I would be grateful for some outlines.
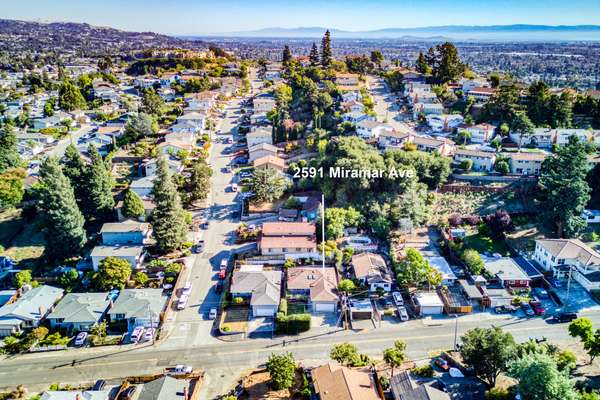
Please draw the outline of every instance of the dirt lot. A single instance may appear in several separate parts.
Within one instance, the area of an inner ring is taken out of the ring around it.
[[[257,370],[243,378],[243,388],[247,391],[247,395],[239,398],[242,398],[252,400],[276,400],[291,399],[293,394],[300,390],[302,386],[302,374],[297,371],[296,380],[296,384],[290,390],[278,390],[280,391],[273,390],[269,387],[270,375],[266,370]]]
[[[0,244],[6,250],[2,254],[10,257],[19,262],[23,262],[26,264],[34,264],[43,254],[45,243],[41,229],[40,224],[35,221],[31,222],[25,221],[21,216],[20,210],[9,210],[0,214]]]

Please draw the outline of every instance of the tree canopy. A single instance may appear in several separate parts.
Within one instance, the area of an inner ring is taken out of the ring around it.
[[[291,352],[279,355],[272,353],[266,363],[266,368],[270,375],[273,388],[277,390],[288,389],[293,386],[295,379],[295,373],[297,368],[297,364]]]
[[[113,289],[123,289],[132,272],[131,264],[126,260],[110,256],[102,260],[94,277],[95,286],[100,290],[107,291]]]

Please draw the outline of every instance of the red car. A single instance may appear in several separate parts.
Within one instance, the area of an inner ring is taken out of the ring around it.
[[[536,315],[541,316],[545,314],[545,309],[542,304],[539,300],[531,300],[529,303],[533,310]]]
[[[224,269],[220,269],[219,273],[218,275],[219,279],[224,280],[226,276],[226,270]]]

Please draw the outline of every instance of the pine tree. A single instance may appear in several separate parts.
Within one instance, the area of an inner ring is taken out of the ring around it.
[[[38,204],[39,213],[43,216],[45,237],[47,242],[46,251],[49,257],[54,260],[62,260],[79,254],[86,242],[86,233],[84,229],[84,218],[77,205],[72,187],[68,178],[64,175],[57,159],[48,157],[42,164],[40,168],[41,185],[40,192],[40,200]]]
[[[73,187],[76,200],[80,210],[84,210],[85,206],[84,202],[85,190],[84,176],[86,172],[86,164],[74,144],[71,144],[66,148],[64,157],[61,163],[63,172],[66,177],[69,178],[72,188]]]
[[[20,157],[17,148],[17,140],[16,135],[12,126],[7,124],[0,132],[0,173],[2,173],[9,169],[18,167],[20,164]]]
[[[311,67],[315,67],[319,65],[319,54],[317,46],[315,42],[313,42],[309,57],[310,61],[310,65]]]
[[[145,211],[144,203],[143,202],[137,193],[130,189],[128,189],[125,193],[123,200],[123,203],[121,211],[122,215],[127,218],[134,218],[136,219],[144,215]]]
[[[329,30],[327,30],[324,35],[322,39],[321,54],[321,63],[324,68],[330,67],[332,60],[331,39]]]
[[[212,170],[204,160],[200,160],[195,163],[193,168],[187,185],[188,189],[188,194],[187,203],[191,204],[199,200],[204,200],[208,197],[208,193],[210,188],[210,178],[212,175]]]
[[[166,157],[160,157],[158,161],[157,175],[154,181],[154,185],[153,194],[156,207],[152,215],[154,236],[156,240],[158,249],[164,252],[168,252],[180,248],[186,238],[187,232],[187,227],[185,221],[185,214],[181,205],[181,201],[167,163]]]
[[[114,199],[112,193],[112,179],[110,171],[95,146],[90,145],[88,150],[91,160],[91,164],[86,168],[86,172],[84,178],[84,202],[87,208],[87,216],[94,217],[99,220],[104,221],[110,219],[114,206]]]
[[[70,80],[65,80],[61,86],[59,92],[59,104],[61,109],[68,111],[72,111],[78,109],[82,109],[86,108],[87,104],[81,92]]]
[[[288,45],[286,44],[284,47],[282,59],[283,64],[285,65],[291,61],[292,59],[292,54],[290,49]]]
[[[425,56],[422,52],[419,52],[419,55],[416,61],[415,68],[417,72],[421,73],[426,74],[431,72],[431,69],[428,64],[427,60]]]

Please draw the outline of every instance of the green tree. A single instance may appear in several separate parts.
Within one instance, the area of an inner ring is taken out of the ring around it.
[[[139,271],[135,274],[134,279],[134,281],[138,284],[142,286],[143,286],[147,283],[149,279],[148,275],[141,271]]]
[[[21,288],[25,285],[31,284],[32,280],[32,275],[31,270],[22,270],[18,272],[17,272],[14,277],[13,282],[16,288],[20,289]]]
[[[84,228],[84,218],[77,205],[73,189],[68,178],[64,175],[57,159],[49,157],[40,166],[40,184],[38,210],[43,219],[44,231],[47,244],[46,251],[51,259],[61,260],[79,254],[87,240]]]
[[[508,161],[504,159],[499,159],[501,160],[497,160],[494,167],[497,172],[504,174],[506,174],[510,172],[510,169]]]
[[[59,104],[60,108],[66,111],[71,111],[81,109],[85,109],[87,106],[85,99],[77,86],[76,86],[69,80],[65,80],[62,84],[59,90]]]
[[[510,126],[510,130],[518,134],[519,136],[519,142],[518,144],[520,148],[524,137],[530,136],[534,131],[534,126],[526,114],[522,112],[516,112],[513,117]]]
[[[280,354],[282,355],[271,354],[266,363],[266,368],[270,375],[273,388],[277,390],[288,389],[292,387],[295,381],[295,375],[297,367],[296,361],[291,353]]]
[[[357,227],[362,223],[363,219],[362,214],[353,208],[354,207],[342,208],[330,207],[325,209],[325,224],[326,240],[333,240],[341,238],[344,233],[344,229],[348,227]],[[321,230],[319,221],[319,223],[319,233]]]
[[[7,170],[0,174],[0,210],[16,206],[21,202],[24,194],[24,181],[26,174],[24,170],[19,168]]]
[[[313,42],[309,56],[310,64],[311,67],[315,67],[319,65],[319,52],[316,43]]]
[[[581,317],[571,322],[568,329],[569,333],[572,337],[578,337],[581,341],[590,358],[590,365],[599,354],[600,356],[600,329],[595,330],[594,332],[591,320],[585,317]]]
[[[466,145],[468,141],[470,141],[472,136],[471,132],[467,130],[463,129],[462,129],[458,131],[457,136],[458,141],[463,143],[463,145]]]
[[[85,175],[87,172],[87,166],[81,155],[74,144],[70,143],[67,147],[63,158],[61,162],[63,172],[70,182],[73,188],[76,200],[78,205],[81,210],[84,210],[89,207],[85,203],[86,199],[85,192],[86,188],[85,181]]]
[[[94,281],[97,288],[102,291],[107,291],[113,289],[124,289],[127,282],[132,272],[131,264],[126,260],[110,256],[102,260],[98,266],[98,270],[94,276]]]
[[[432,68],[432,74],[437,82],[444,83],[451,81],[455,81],[462,75],[465,70],[465,67],[460,58],[455,45],[449,42],[445,42],[445,43],[437,45],[430,49],[427,56],[427,64]]]
[[[429,263],[417,249],[411,248],[406,248],[406,257],[396,266],[396,274],[398,283],[402,285],[419,285],[425,283],[427,280],[431,267]]]
[[[325,68],[329,68],[331,65],[333,59],[332,55],[331,42],[331,38],[330,31],[327,29],[322,39],[321,50],[321,65]]]
[[[92,326],[90,330],[90,334],[99,338],[101,342],[102,340],[106,338],[107,334],[107,324],[104,320],[103,322],[97,323]]]
[[[348,279],[343,279],[339,282],[338,287],[338,291],[345,293],[351,293],[356,287],[356,286],[352,280]]]
[[[394,374],[394,368],[400,367],[403,363],[405,359],[405,355],[406,343],[400,340],[394,341],[394,346],[390,348],[384,349],[383,354],[383,358],[386,363],[391,367],[391,376],[395,375]]]
[[[476,250],[472,249],[468,249],[463,252],[461,257],[472,274],[478,275],[483,273],[485,265],[479,254]]]
[[[292,62],[292,54],[290,49],[288,45],[287,44],[283,46],[285,47],[284,48],[282,57],[282,61],[284,65],[287,65],[291,60]]]
[[[127,122],[125,126],[125,134],[133,141],[138,140],[139,138],[151,136],[157,132],[157,128],[151,116],[145,113],[139,113],[130,117]]]
[[[165,104],[163,99],[154,89],[150,88],[150,89],[145,90],[142,99],[142,107],[144,112],[151,115],[160,116],[162,115]]]
[[[87,207],[87,214],[94,217],[100,221],[104,221],[109,220],[113,212],[114,204],[114,199],[112,193],[113,180],[111,174],[111,170],[94,145],[90,145],[88,152],[90,156],[91,163],[87,169],[84,178],[85,182],[84,191],[84,195],[85,199],[84,203]]]
[[[557,367],[556,363],[549,355],[545,354],[533,353],[518,359],[511,364],[509,368],[509,374],[520,382],[517,385],[518,391],[524,399],[533,400],[576,400],[578,397],[573,385],[566,374],[560,372]]]
[[[330,358],[342,364],[347,365],[353,365],[359,356],[357,347],[355,345],[348,343],[341,343],[333,346],[330,352]]]
[[[423,52],[419,52],[418,58],[417,59],[415,63],[415,67],[416,71],[423,74],[427,74],[431,73],[431,69]]]
[[[373,50],[372,52],[371,50],[370,60],[372,63],[378,66],[378,68],[381,68],[381,65],[384,60],[384,57],[381,51],[379,50]]]
[[[79,280],[79,274],[77,270],[73,268],[70,269],[64,272],[58,277],[57,282],[59,285],[67,289],[71,289]]]
[[[3,173],[10,169],[16,168],[21,165],[20,156],[17,147],[17,138],[13,127],[9,124],[5,124],[0,131],[0,173]]]
[[[468,331],[465,335],[461,337],[462,345],[459,352],[466,363],[474,368],[474,373],[491,387],[495,386],[496,380],[501,372],[506,372],[515,352],[515,344],[513,336],[509,332],[504,332],[498,327],[491,328],[475,328]]]
[[[212,170],[205,160],[202,159],[195,162],[191,174],[187,183],[187,203],[192,204],[197,201],[207,199],[210,188],[210,178],[212,175]]]
[[[587,183],[586,178],[588,166],[586,147],[585,143],[580,142],[576,136],[570,136],[568,145],[557,148],[555,157],[549,157],[542,163],[541,176],[539,182],[540,194],[539,198],[542,212],[542,220],[555,231],[558,237],[573,237],[580,233],[587,225],[581,215],[590,198],[590,188]]]
[[[282,197],[288,186],[287,180],[283,176],[273,169],[263,169],[254,171],[250,186],[256,200],[260,202],[271,202]]]
[[[122,215],[126,218],[132,218],[137,219],[145,214],[145,208],[144,204],[142,200],[137,193],[130,189],[125,192],[125,194],[123,198],[123,202],[121,211]]]
[[[174,182],[165,157],[161,156],[158,160],[158,164],[157,175],[154,181],[153,193],[156,206],[152,216],[153,233],[156,240],[158,249],[164,252],[168,252],[180,248],[186,239],[187,231],[187,226],[185,220],[185,213],[181,206],[181,201]]]

